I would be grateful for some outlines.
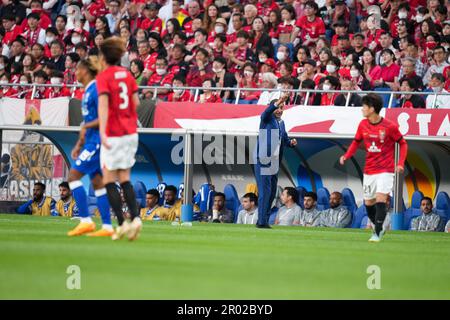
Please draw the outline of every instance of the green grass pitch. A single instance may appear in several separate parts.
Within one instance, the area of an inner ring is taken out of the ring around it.
[[[252,226],[194,223],[193,227],[175,227],[163,222],[145,222],[140,238],[135,242],[124,240],[115,243],[108,238],[67,237],[66,232],[78,223],[65,218],[24,216],[0,214],[0,299],[3,299],[266,299],[450,299],[450,234],[434,233],[389,232],[381,243],[367,243],[370,234],[368,230],[277,227],[271,230],[257,229]],[[77,264],[81,270],[81,290],[67,290],[67,267]],[[367,284],[369,265],[379,265],[381,289],[369,290]]]

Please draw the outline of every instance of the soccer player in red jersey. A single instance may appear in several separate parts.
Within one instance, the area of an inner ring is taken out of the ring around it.
[[[366,162],[364,171],[363,186],[363,195],[368,217],[375,226],[375,231],[369,241],[372,242],[379,242],[384,234],[383,225],[386,215],[387,210],[386,205],[389,195],[393,189],[394,177],[395,171],[402,173],[404,170],[404,164],[407,154],[408,146],[396,124],[380,116],[379,114],[383,106],[383,102],[379,95],[370,93],[362,98],[362,113],[365,118],[359,124],[354,140],[345,154],[340,157],[340,164],[343,166],[345,161],[354,155],[362,140],[366,150]],[[398,163],[395,165],[395,143],[399,143],[400,147],[400,155]]]
[[[138,147],[137,118],[136,108],[139,104],[138,89],[135,79],[127,69],[120,66],[121,59],[126,50],[125,42],[120,37],[112,37],[105,40],[100,46],[100,61],[104,67],[103,71],[97,75],[99,126],[101,142],[100,159],[105,187],[107,191],[109,202],[117,218],[119,225],[111,239],[120,239],[126,234],[130,240],[136,239],[142,227],[142,223],[139,216],[133,187],[130,182],[130,171],[135,162],[135,155]],[[131,217],[131,224],[123,220],[121,197],[116,185],[116,180],[120,183]]]

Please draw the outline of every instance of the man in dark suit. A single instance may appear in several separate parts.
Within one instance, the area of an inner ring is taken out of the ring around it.
[[[270,207],[275,197],[278,179],[278,174],[281,163],[284,146],[295,147],[297,143],[296,139],[290,139],[287,134],[284,123],[281,119],[283,112],[283,108],[291,93],[287,92],[282,94],[278,100],[273,100],[268,107],[262,114],[259,129],[256,151],[256,155],[255,175],[259,193],[258,198],[258,221],[256,225],[259,228],[270,228],[268,221],[270,213]]]

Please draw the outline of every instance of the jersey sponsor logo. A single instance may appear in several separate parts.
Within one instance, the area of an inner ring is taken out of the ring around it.
[[[379,136],[381,144],[382,143],[384,143],[384,140],[386,135],[386,131],[384,129],[380,129],[379,132]]]
[[[381,149],[376,146],[375,142],[372,142],[371,146],[369,147],[367,151],[372,153],[376,153],[381,152]]]

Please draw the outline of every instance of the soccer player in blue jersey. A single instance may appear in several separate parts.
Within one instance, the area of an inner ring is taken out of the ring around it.
[[[69,185],[78,208],[81,221],[74,229],[68,232],[68,236],[76,236],[86,234],[89,236],[102,236],[111,237],[114,233],[111,222],[110,208],[106,190],[102,180],[100,161],[100,148],[101,144],[99,131],[98,108],[98,98],[96,82],[95,78],[99,70],[100,63],[96,57],[91,56],[86,60],[80,61],[75,72],[78,81],[82,84],[85,90],[82,101],[82,114],[84,119],[84,123],[81,129],[78,140],[71,154],[72,158],[75,162],[69,173]],[[103,223],[102,228],[95,232],[96,227],[89,214],[87,202],[87,195],[80,178],[87,174],[89,174],[97,199],[97,204]]]

